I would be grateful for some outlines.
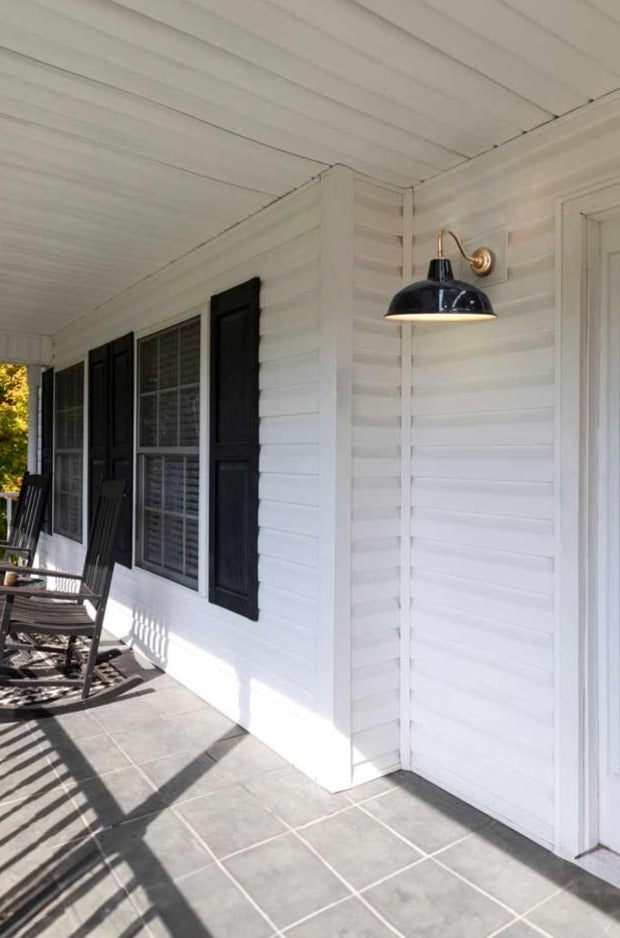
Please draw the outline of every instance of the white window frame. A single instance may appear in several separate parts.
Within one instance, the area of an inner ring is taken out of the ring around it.
[[[87,445],[85,426],[86,370],[82,360],[54,371],[54,389],[53,418],[54,422],[53,491],[53,514],[52,529],[53,533],[67,538],[80,544],[84,544],[85,526],[84,520],[85,510],[85,500],[84,496],[86,477],[85,454],[87,450]],[[82,397],[80,405],[81,410],[82,438],[80,447],[59,447],[58,420],[59,408],[58,379],[67,372],[79,368],[82,372]],[[80,530],[79,535],[62,526],[62,513],[59,509],[58,493],[61,480],[58,470],[58,459],[60,455],[79,455],[81,462],[82,477],[79,495],[80,503]]]
[[[202,568],[204,555],[202,541],[203,534],[202,507],[203,503],[200,467],[202,463],[203,412],[202,403],[202,363],[203,359],[201,314],[197,311],[190,311],[183,317],[143,332],[136,338],[136,359],[135,394],[136,410],[135,433],[135,566],[141,570],[190,589],[194,592],[201,593],[202,579]],[[198,321],[200,360],[198,377],[199,425],[197,442],[195,446],[160,446],[146,447],[141,444],[141,389],[140,385],[141,371],[140,350],[142,343],[163,333],[180,329],[194,321]],[[194,456],[198,461],[198,480],[197,552],[196,575],[195,579],[170,569],[145,560],[143,547],[144,525],[143,493],[145,489],[144,457],[149,456]]]

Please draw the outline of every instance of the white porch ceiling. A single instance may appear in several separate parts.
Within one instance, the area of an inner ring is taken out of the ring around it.
[[[341,163],[397,185],[410,186],[620,87],[620,4],[613,0],[355,0],[0,0],[0,330],[48,335],[155,270],[316,175],[329,164]]]

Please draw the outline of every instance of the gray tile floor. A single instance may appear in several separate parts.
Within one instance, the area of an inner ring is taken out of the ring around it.
[[[558,858],[410,773],[400,773],[343,794],[328,795],[250,735],[164,674],[151,671],[145,684],[126,698],[89,711],[26,723],[0,723],[0,933],[7,938],[61,938],[163,936],[178,938],[489,938],[620,938],[620,892]]]

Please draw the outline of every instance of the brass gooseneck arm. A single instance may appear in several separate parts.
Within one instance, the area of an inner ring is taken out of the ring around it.
[[[466,253],[460,240],[452,230],[443,227],[438,233],[437,254],[439,258],[444,258],[443,241],[444,235],[450,235],[454,240],[461,255],[469,264],[473,272],[481,276],[488,274],[491,270],[493,266],[495,258],[494,254],[490,249],[482,247],[475,250],[471,256]]]

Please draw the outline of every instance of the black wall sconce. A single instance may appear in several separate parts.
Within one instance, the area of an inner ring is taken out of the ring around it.
[[[408,322],[426,321],[431,322],[449,321],[458,322],[482,320],[496,318],[490,300],[484,292],[472,285],[454,278],[450,260],[443,256],[443,237],[446,233],[452,236],[461,254],[468,262],[473,272],[480,276],[488,275],[493,268],[495,256],[491,250],[483,247],[475,250],[471,256],[466,254],[458,237],[449,229],[442,229],[438,235],[437,257],[430,261],[427,279],[408,285],[395,295],[384,318],[388,320]]]

